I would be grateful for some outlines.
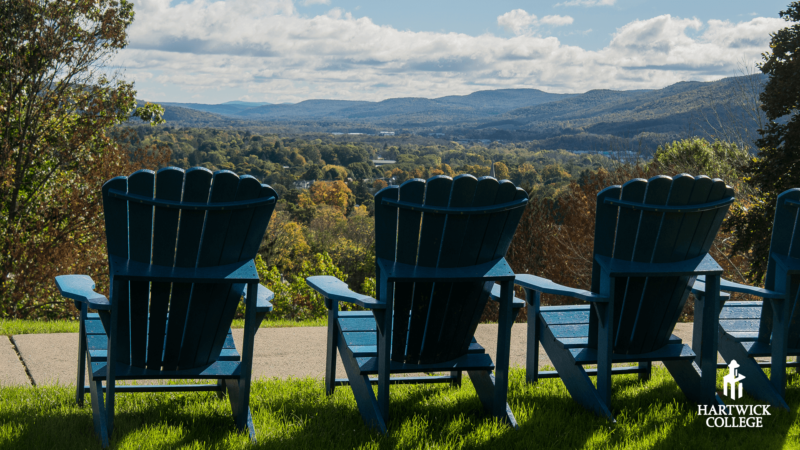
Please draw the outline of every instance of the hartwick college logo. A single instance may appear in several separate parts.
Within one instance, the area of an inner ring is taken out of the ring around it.
[[[726,428],[761,428],[763,416],[771,415],[768,410],[769,405],[730,405],[724,406],[710,405],[698,405],[698,415],[707,416],[706,423],[707,427]],[[743,381],[746,377],[738,373],[739,364],[733,359],[728,366],[729,372],[723,379],[724,386],[723,394],[732,400],[741,399],[743,392]],[[737,394],[737,383],[738,385],[738,397]]]

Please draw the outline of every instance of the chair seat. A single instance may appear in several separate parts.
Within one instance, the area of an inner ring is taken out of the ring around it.
[[[540,316],[561,347],[569,350],[578,365],[591,364],[597,364],[597,350],[588,347],[590,309],[591,305],[571,305],[565,306],[541,307]],[[671,335],[667,345],[655,351],[641,354],[612,354],[613,363],[691,359],[696,356],[688,345],[682,344],[682,340],[675,335]]]
[[[742,342],[755,341],[758,337],[758,333],[761,313],[763,302],[759,301],[750,301],[746,302],[727,302],[723,307],[720,313],[720,319],[719,323],[721,332],[728,335],[737,342]]]
[[[772,355],[771,343],[757,341],[759,332],[760,320],[763,302],[759,301],[750,301],[746,302],[728,302],[723,308],[720,314],[720,331],[734,340],[734,341],[741,342],[749,357],[768,357]],[[787,349],[787,356],[796,356],[800,355],[800,349],[790,349]]]
[[[358,362],[360,375],[378,374],[377,355],[377,326],[372,311],[341,311],[338,318],[341,342],[345,343],[347,351]],[[450,361],[433,364],[406,364],[393,361],[390,366],[390,372],[397,373],[437,372],[471,370],[494,370],[494,364],[484,348],[473,338],[466,355]]]
[[[85,328],[87,335],[87,343],[92,363],[100,362],[105,363],[107,356],[107,335],[100,318],[97,313],[88,313]],[[236,349],[230,328],[219,357],[216,359],[219,361],[229,361],[233,362],[242,360],[240,355]],[[166,349],[166,344],[162,348]]]

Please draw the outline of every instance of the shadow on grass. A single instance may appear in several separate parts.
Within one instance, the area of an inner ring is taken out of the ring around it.
[[[256,445],[248,446],[249,439],[235,430],[228,400],[219,400],[213,393],[119,394],[112,448],[348,448],[466,448],[470,449],[525,448],[547,449],[596,448],[673,448],[712,449],[791,448],[799,444],[800,377],[791,376],[786,393],[792,412],[772,410],[763,420],[764,428],[727,429],[707,428],[704,417],[696,415],[697,407],[687,401],[665,369],[656,368],[650,381],[641,384],[635,374],[614,377],[612,405],[618,423],[613,424],[587,411],[572,400],[559,379],[543,380],[533,385],[524,384],[524,370],[512,370],[508,401],[520,425],[519,431],[512,429],[486,415],[467,376],[461,389],[442,385],[392,385],[391,390],[389,433],[384,436],[365,427],[349,387],[339,387],[331,397],[326,396],[321,381],[316,379],[260,380],[253,384],[251,404],[258,440]],[[0,388],[0,448],[100,448],[99,442],[94,433],[90,406],[80,408],[74,404],[71,387],[45,387],[41,388]],[[759,404],[748,396],[734,404]]]

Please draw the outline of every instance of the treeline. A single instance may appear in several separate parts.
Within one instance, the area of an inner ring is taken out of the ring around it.
[[[421,140],[414,143],[403,137],[374,140],[361,139],[345,140],[337,136],[285,137],[272,134],[258,134],[248,130],[162,127],[125,128],[127,135],[120,136],[134,149],[159,147],[171,151],[170,164],[183,168],[203,166],[213,170],[230,170],[240,174],[250,174],[273,186],[282,197],[288,195],[298,181],[344,181],[356,197],[354,204],[366,204],[370,212],[371,192],[390,184],[399,184],[411,178],[427,178],[437,175],[455,176],[464,172],[479,176],[490,175],[492,162],[498,179],[508,179],[529,190],[537,186],[542,188],[540,195],[553,196],[570,181],[578,178],[583,171],[615,166],[613,159],[598,153],[577,154],[561,150],[540,150],[532,143],[461,144],[439,140]],[[397,163],[375,166],[372,160],[394,160]]]

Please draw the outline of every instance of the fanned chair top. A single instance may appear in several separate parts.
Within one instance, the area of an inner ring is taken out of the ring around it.
[[[255,258],[278,196],[272,188],[247,175],[240,177],[229,171],[212,172],[204,168],[194,168],[185,172],[180,168],[169,167],[158,171],[141,170],[128,177],[116,177],[105,183],[102,189],[109,256],[155,266],[188,268],[221,266]],[[190,283],[133,282],[118,285],[122,292],[111,292],[120,310],[120,350],[117,360],[137,367],[171,370],[196,367],[215,361],[220,351],[245,285],[204,284],[200,290]]]
[[[683,174],[674,177],[658,176],[648,180],[634,179],[621,186],[610,186],[598,194],[595,230],[594,255],[642,263],[664,263],[685,261],[707,254],[734,197],[734,191],[721,180]],[[617,278],[614,288],[615,335],[614,352],[632,354],[649,352],[665,345],[679,317],[695,277],[682,276],[678,277],[635,277]],[[595,260],[592,281],[592,292],[600,292],[600,266]],[[592,327],[596,325],[596,317],[592,314]]]
[[[472,266],[505,257],[508,248],[527,201],[527,194],[508,181],[499,181],[490,177],[475,178],[469,174],[454,178],[439,176],[427,180],[415,179],[381,190],[375,196],[376,257],[383,260],[422,267],[454,268]],[[394,316],[392,344],[392,360],[409,363],[433,363],[451,360],[466,353],[493,283],[473,282],[459,283],[396,283],[394,291]]]

